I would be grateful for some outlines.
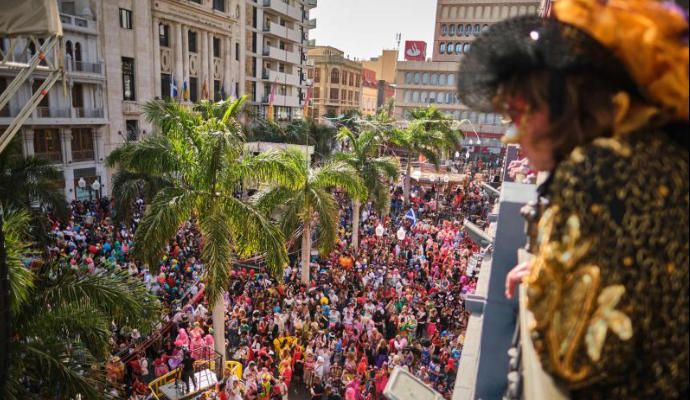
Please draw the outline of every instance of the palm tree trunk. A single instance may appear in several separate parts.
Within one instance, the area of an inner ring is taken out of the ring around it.
[[[225,309],[224,296],[222,295],[216,300],[212,310],[212,315],[214,334],[214,347],[215,351],[222,355],[221,365],[224,365],[224,361],[227,357],[226,353],[225,340]]]
[[[311,221],[304,221],[304,227],[302,237],[302,256],[301,254],[302,261],[301,276],[303,285],[309,285],[310,281],[310,269],[311,247]]]
[[[355,199],[353,202],[353,206],[352,239],[352,244],[355,250],[359,250],[359,237],[361,209],[361,204],[359,200]]]
[[[405,204],[408,205],[410,202],[411,180],[412,165],[411,160],[408,155],[408,157],[406,170],[406,174],[405,178],[403,191],[404,199]]]
[[[0,329],[0,394],[4,393],[9,371],[9,340],[11,332],[10,322],[11,324],[10,306],[10,297],[9,274],[7,260],[7,255],[5,247],[5,240],[3,228],[4,218],[2,205],[0,205],[0,319],[2,327]]]

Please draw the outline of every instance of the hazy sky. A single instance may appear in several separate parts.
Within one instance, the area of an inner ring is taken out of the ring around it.
[[[318,7],[312,10],[310,16],[317,19],[317,28],[310,32],[310,39],[316,39],[317,45],[330,45],[340,49],[353,58],[366,59],[379,55],[382,49],[390,49],[395,48],[395,33],[402,33],[401,49],[406,40],[422,40],[427,42],[428,46],[427,57],[431,57],[431,48],[433,44],[434,26],[436,7],[436,0],[318,0]]]

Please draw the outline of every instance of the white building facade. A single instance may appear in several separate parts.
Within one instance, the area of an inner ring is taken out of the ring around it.
[[[274,121],[288,121],[302,117],[302,111],[307,92],[307,49],[309,42],[309,30],[316,27],[316,20],[309,18],[309,11],[317,6],[317,0],[246,0],[246,12],[244,16],[246,28],[246,39],[245,46],[247,54],[245,61],[246,89],[250,104],[260,116],[266,117],[271,99],[273,104]]]

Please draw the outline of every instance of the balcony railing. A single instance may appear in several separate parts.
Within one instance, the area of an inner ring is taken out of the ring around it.
[[[90,19],[85,18],[66,14],[60,14],[60,19],[63,27],[68,28],[75,28],[78,30],[90,30],[95,32],[96,28],[95,21]]]
[[[95,153],[93,149],[89,149],[75,150],[73,148],[72,153],[72,161],[76,162],[87,161],[91,161],[95,160]]]
[[[94,63],[79,61],[74,61],[71,67],[72,67],[71,71],[78,72],[90,73],[95,74],[102,74],[102,63]]]
[[[37,118],[71,118],[71,113],[69,108],[54,108],[41,106],[36,108],[36,114]]]
[[[309,9],[317,7],[317,0],[306,0],[305,4]]]
[[[54,151],[52,152],[44,152],[38,153],[38,152],[33,155],[37,158],[38,158],[58,163],[62,163],[62,155],[61,151]]]
[[[74,114],[75,118],[104,118],[104,113],[102,108],[89,109],[81,107],[74,107]]]

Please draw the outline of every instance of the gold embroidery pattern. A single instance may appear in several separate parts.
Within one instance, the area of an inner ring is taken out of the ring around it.
[[[535,317],[532,335],[544,366],[571,389],[573,398],[619,399],[677,398],[688,389],[690,353],[688,288],[690,257],[688,165],[688,153],[664,140],[661,133],[645,132],[624,137],[601,140],[576,150],[573,157],[560,165],[548,190],[550,205],[540,219],[537,243],[538,252],[529,276],[524,279],[528,287],[528,304]]]

